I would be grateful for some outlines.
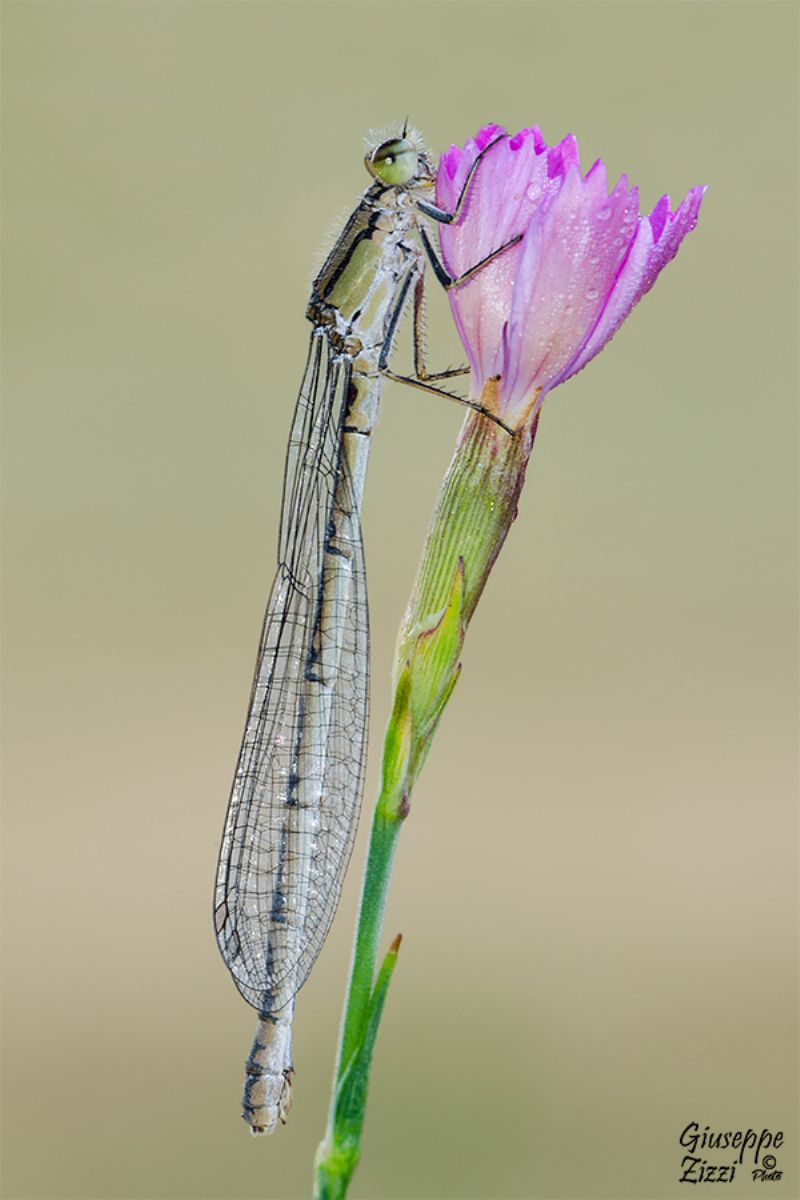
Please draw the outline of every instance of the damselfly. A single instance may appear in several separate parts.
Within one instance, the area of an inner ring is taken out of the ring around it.
[[[307,977],[332,923],[354,839],[363,786],[369,687],[367,600],[359,515],[370,443],[384,376],[442,394],[435,381],[463,373],[467,368],[428,374],[422,346],[422,306],[426,254],[444,287],[461,284],[507,247],[498,248],[458,279],[450,279],[439,261],[419,216],[446,223],[458,219],[475,169],[492,144],[476,159],[453,213],[444,212],[427,198],[435,180],[432,162],[417,134],[406,129],[369,150],[364,162],[373,179],[313,283],[307,315],[313,326],[307,363],[290,433],[282,504],[277,573],[266,610],[244,736],[235,775],[219,858],[214,923],[222,955],[241,994],[260,1014],[247,1065],[242,1114],[254,1133],[270,1133],[291,1106],[291,1029],[295,995]],[[401,376],[389,369],[388,362],[398,323],[414,297],[414,375]]]

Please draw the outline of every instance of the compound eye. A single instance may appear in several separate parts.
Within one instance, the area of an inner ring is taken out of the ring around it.
[[[367,166],[371,173],[383,182],[392,186],[402,186],[409,183],[416,177],[418,170],[418,152],[405,138],[385,142],[375,149],[367,161]]]

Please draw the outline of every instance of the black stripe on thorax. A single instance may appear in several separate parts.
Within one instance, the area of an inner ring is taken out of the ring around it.
[[[378,218],[382,215],[380,211],[373,209],[368,218],[366,227],[358,232],[351,240],[347,250],[330,277],[327,281],[326,292],[322,298],[333,290],[350,263],[357,247],[364,241],[370,241],[376,231]]]

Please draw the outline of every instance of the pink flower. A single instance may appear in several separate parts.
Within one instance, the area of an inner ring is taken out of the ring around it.
[[[456,278],[515,237],[522,238],[449,293],[452,310],[471,367],[473,393],[479,395],[489,381],[497,381],[484,398],[512,428],[536,414],[546,393],[584,367],[606,344],[694,227],[705,188],[693,187],[674,213],[665,195],[648,216],[640,216],[637,189],[629,187],[624,175],[609,194],[601,159],[582,177],[577,144],[572,134],[550,149],[536,126],[510,137],[500,126],[488,125],[461,149],[454,145],[442,156],[437,177],[437,204],[452,212],[470,168],[482,149],[489,147],[472,178],[458,222],[440,227],[443,261],[450,275]]]

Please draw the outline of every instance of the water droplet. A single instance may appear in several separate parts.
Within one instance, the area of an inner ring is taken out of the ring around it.
[[[593,300],[597,298],[599,294],[599,289],[593,288],[587,291],[586,295],[588,300]]]
[[[611,210],[610,206],[606,206],[598,211],[597,215],[597,219],[603,221],[609,219],[611,214]]]

